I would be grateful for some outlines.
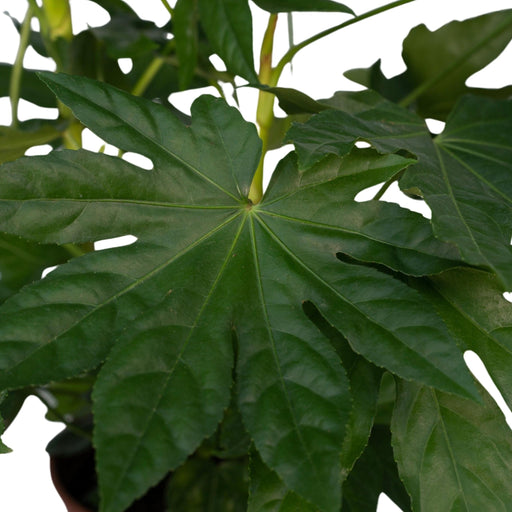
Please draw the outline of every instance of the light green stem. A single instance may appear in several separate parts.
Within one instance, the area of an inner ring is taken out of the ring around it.
[[[132,95],[139,96],[143,95],[149,85],[165,62],[165,56],[171,51],[175,44],[175,40],[171,40],[166,46],[163,51],[161,55],[155,56],[143,73],[139,78],[132,90]]]
[[[286,54],[281,58],[274,71],[278,80],[284,68],[294,57],[299,51],[313,43],[339,30],[369,18],[384,12],[406,4],[416,0],[398,0],[391,3],[372,10],[355,17],[340,24],[325,30],[317,34],[290,48]]]
[[[440,82],[462,65],[474,54],[511,25],[512,25],[512,15],[508,15],[504,20],[492,33],[482,38],[466,52],[448,66],[426,81],[421,84],[403,99],[398,103],[402,106],[407,107],[420,96],[428,90]]]
[[[18,127],[18,108],[20,96],[21,82],[23,67],[23,61],[29,41],[31,20],[33,15],[33,9],[31,5],[29,5],[21,28],[20,37],[20,41],[16,57],[11,74],[9,92],[11,105],[12,119],[11,123],[12,127]]]
[[[174,10],[170,5],[167,0],[161,0],[162,3],[171,16],[172,17],[174,13]]]
[[[261,199],[263,194],[263,174],[264,160],[268,147],[268,141],[270,129],[272,125],[274,116],[273,110],[275,95],[260,90],[258,99],[257,114],[256,118],[259,129],[259,134],[262,141],[262,153],[259,164],[252,181],[249,194],[249,200],[254,204],[258,203]],[[273,86],[277,84],[276,77],[272,68],[272,60],[274,37],[277,21],[277,14],[271,14],[263,40],[260,55],[260,68],[258,77],[261,84]]]

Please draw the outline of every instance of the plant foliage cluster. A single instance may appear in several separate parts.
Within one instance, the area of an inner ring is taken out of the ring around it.
[[[493,12],[431,31],[420,25],[402,43],[406,72],[387,79],[378,62],[370,68],[349,70],[346,75],[366,88],[359,92],[338,92],[330,99],[315,99],[278,85],[282,70],[301,49],[333,32],[413,0],[400,0],[358,16],[348,6],[329,0],[253,0],[269,16],[257,71],[254,65],[251,10],[248,0],[178,0],[173,6],[162,0],[172,16],[162,28],[142,19],[122,0],[92,0],[110,13],[109,23],[73,34],[67,0],[30,1],[25,21],[13,20],[21,35],[16,62],[0,65],[0,93],[11,98],[13,123],[0,131],[0,376],[2,429],[10,424],[27,394],[37,395],[49,406],[49,418],[67,423],[67,430],[48,447],[53,454],[76,452],[93,443],[96,456],[100,512],[120,512],[165,477],[168,510],[193,511],[307,512],[372,511],[383,491],[406,511],[512,511],[512,437],[501,412],[468,371],[462,356],[469,349],[480,355],[506,402],[512,405],[512,306],[502,295],[512,287],[512,89],[476,89],[465,85],[469,77],[495,59],[512,39],[512,10]],[[225,84],[240,85],[240,78],[260,90],[256,128],[222,98],[205,95],[194,101],[190,118],[168,102],[172,92],[214,85],[222,97]],[[334,12],[340,24],[290,48],[280,61],[273,58],[274,27],[290,13],[310,10]],[[432,220],[379,198],[396,181],[403,193],[429,204]],[[290,141],[295,149],[278,164],[265,193],[262,186],[263,154]],[[60,110],[57,120],[17,121],[19,99]],[[84,126],[121,150],[118,157],[80,149]],[[26,47],[55,60],[58,74],[22,68]],[[133,245],[95,252],[93,241],[130,234],[138,239]],[[152,161],[148,171],[121,159],[123,152],[139,153]],[[47,142],[54,148],[47,156],[23,157],[27,149]],[[382,184],[373,200],[354,201],[359,191]],[[447,122],[441,135],[429,133],[426,117]],[[214,53],[222,58],[228,70],[219,72],[209,61]],[[119,69],[119,58],[131,58],[134,67],[125,74]],[[276,118],[272,110],[276,97],[288,117]],[[42,280],[40,271],[55,264],[59,267]],[[39,19],[40,32],[29,28],[32,17]]]

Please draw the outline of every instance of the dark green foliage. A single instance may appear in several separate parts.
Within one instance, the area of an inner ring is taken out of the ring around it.
[[[36,120],[1,129],[0,150],[0,432],[12,421],[25,397],[33,393],[49,403],[48,419],[68,421],[68,429],[48,446],[52,455],[64,456],[94,447],[100,512],[122,512],[160,481],[170,510],[189,512],[371,512],[383,491],[406,511],[512,510],[512,436],[495,404],[473,379],[462,358],[466,349],[479,353],[509,406],[512,402],[512,306],[502,295],[512,284],[512,104],[502,91],[467,96],[466,79],[495,58],[510,40],[511,14],[505,11],[447,25],[434,32],[417,26],[403,43],[407,72],[388,81],[376,66],[349,75],[375,90],[336,93],[332,98],[316,100],[295,89],[279,87],[276,68],[271,68],[271,29],[264,38],[260,69],[254,65],[251,5],[247,0],[177,0],[169,23],[162,27],[141,19],[122,0],[94,0],[111,14],[110,22],[54,44],[38,31],[28,40],[39,52],[58,56],[58,73],[23,71],[17,97],[60,108],[58,121]],[[259,131],[223,99],[202,95],[194,102],[190,118],[169,104],[170,93],[214,83],[218,89],[237,76],[260,89]],[[380,199],[355,201],[360,191],[393,183],[431,206],[432,220]],[[152,161],[150,171],[119,158],[78,149],[84,126],[123,152],[139,153]],[[310,10],[354,14],[339,2],[255,1],[271,14]],[[295,150],[280,161],[263,196],[257,192],[262,152],[292,141]],[[132,245],[95,252],[92,242],[124,235],[137,237]],[[13,65],[0,66],[0,94],[9,95]],[[433,137],[425,123],[426,115],[448,120],[443,133]],[[27,149],[47,142],[55,149],[47,156],[22,157]],[[290,117],[276,120],[271,114],[274,96]],[[228,69],[220,74],[208,60],[216,52]],[[124,75],[116,59],[132,58],[133,69]],[[41,281],[43,268],[59,266]]]

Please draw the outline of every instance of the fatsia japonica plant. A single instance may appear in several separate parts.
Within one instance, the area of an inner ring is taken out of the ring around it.
[[[512,404],[512,305],[502,296],[512,285],[512,87],[485,89],[467,86],[467,79],[495,59],[512,39],[512,10],[492,12],[430,30],[423,25],[413,28],[402,44],[406,72],[388,79],[377,64],[345,73],[364,89],[315,100],[299,90],[278,86],[282,71],[302,49],[336,31],[414,1],[400,0],[357,15],[358,5],[325,0],[193,0],[163,1],[171,18],[163,27],[142,19],[123,0],[93,0],[110,14],[109,23],[73,34],[67,0],[30,0],[24,21],[12,19],[21,34],[16,62],[0,66],[0,89],[12,103],[12,126],[1,128],[0,151],[0,376],[2,429],[9,426],[27,395],[37,395],[48,407],[48,418],[66,423],[66,429],[47,448],[54,457],[94,450],[98,492],[89,491],[80,499],[101,512],[122,512],[158,483],[166,503],[151,510],[188,511],[312,512],[373,511],[383,491],[405,511],[512,511],[512,435],[499,408],[468,370],[462,355],[469,350],[479,354],[507,404]],[[276,23],[293,23],[291,12],[320,11],[332,13],[333,27],[290,47],[279,59],[272,53]],[[380,198],[395,181],[403,193],[430,206],[431,219]],[[17,121],[19,99],[60,110],[57,120]],[[240,87],[259,89],[256,125],[245,121],[235,106]],[[172,105],[172,92],[215,86],[218,96],[200,95],[187,116]],[[257,67],[253,53],[251,7],[269,12]],[[80,149],[85,126],[119,150],[117,157]],[[294,148],[279,162],[265,191],[263,187],[264,154],[291,142]],[[27,47],[55,61],[57,73],[22,68]],[[132,245],[94,251],[94,242],[124,235],[137,237]],[[142,155],[152,162],[148,170],[122,159],[126,151]],[[46,156],[23,156],[27,149],[48,142],[54,149]],[[445,121],[443,133],[432,135],[424,119]],[[359,193],[376,186],[373,199],[355,201]],[[132,70],[122,73],[117,59],[131,58]],[[210,61],[215,53],[227,67],[221,72]],[[273,114],[276,100],[287,117]],[[43,268],[59,267],[41,280]],[[40,30],[31,29],[31,19],[38,18]]]

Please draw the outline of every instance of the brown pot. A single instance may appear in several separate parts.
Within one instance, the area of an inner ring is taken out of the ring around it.
[[[57,491],[69,512],[95,512],[95,508],[89,508],[76,499],[85,495],[90,495],[92,490],[96,488],[96,476],[94,470],[94,454],[91,450],[82,453],[78,453],[70,457],[50,457],[50,468],[52,480]],[[163,512],[168,509],[165,504],[166,488],[166,477],[158,484],[149,490],[144,496],[136,500],[125,512]]]
[[[54,458],[50,458],[50,468],[51,476],[54,486],[66,507],[68,512],[94,512],[90,509],[85,507],[73,498],[69,493],[61,481],[57,467],[57,463]]]

